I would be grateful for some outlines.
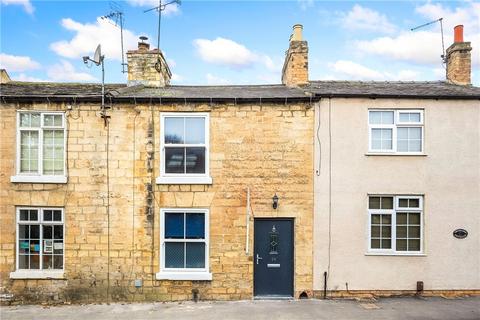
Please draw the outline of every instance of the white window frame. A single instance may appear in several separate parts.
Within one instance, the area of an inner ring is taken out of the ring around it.
[[[15,271],[10,273],[10,279],[63,279],[64,277],[66,249],[65,248],[65,210],[61,207],[16,207],[16,233],[15,250],[16,254]],[[43,269],[43,228],[40,228],[40,234],[39,241],[40,245],[39,260],[40,269],[19,269],[19,252],[18,248],[19,244],[19,226],[24,224],[31,225],[31,224],[46,225],[63,225],[63,257],[62,269]],[[62,213],[62,221],[43,221],[43,214],[44,210],[60,210]],[[28,220],[30,221],[20,221],[20,210],[37,210],[38,214],[38,220],[36,221]]]
[[[162,208],[160,211],[160,250],[159,259],[160,271],[156,275],[156,280],[212,280],[212,274],[209,270],[209,239],[210,235],[209,226],[209,210],[204,208]],[[205,239],[165,239],[165,212],[194,213],[203,213],[205,221]],[[183,243],[188,242],[198,242],[205,243],[205,268],[165,268],[165,242],[179,242]]]
[[[191,112],[162,112],[160,115],[160,176],[156,178],[156,184],[212,184],[212,178],[210,177],[209,158],[209,152],[210,148],[209,143],[210,133],[209,135],[210,117],[209,113]],[[169,117],[182,117],[186,118],[191,117],[203,117],[205,120],[205,144],[168,144],[169,147],[205,147],[205,173],[201,174],[189,173],[165,173],[165,148],[166,146],[164,137],[165,119]]]
[[[17,112],[16,133],[16,174],[10,178],[11,182],[20,183],[67,183],[67,167],[66,162],[67,150],[67,128],[65,116],[65,112],[51,111],[22,110]],[[43,175],[43,135],[44,129],[55,129],[59,130],[63,129],[64,135],[63,157],[64,161],[63,175]],[[20,170],[21,166],[20,162],[21,154],[21,131],[38,131],[38,169],[37,173],[22,173]],[[32,113],[36,113],[40,114],[40,127],[24,128],[20,126],[20,119],[22,114],[30,114]],[[58,127],[44,126],[44,115],[62,115],[62,126]]]
[[[425,239],[424,232],[424,212],[423,201],[424,197],[420,195],[385,195],[369,194],[367,200],[371,197],[393,197],[393,209],[372,209],[368,208],[368,200],[367,203],[368,226],[367,247],[368,249],[367,254],[376,255],[415,255],[424,256],[424,243]],[[397,226],[396,219],[397,213],[401,213],[404,212],[420,212],[420,251],[396,251],[396,227]],[[387,214],[391,215],[391,249],[380,249],[371,247],[371,239],[372,215],[375,214]],[[409,208],[399,207],[398,204],[400,199],[419,199],[419,208]]]
[[[424,129],[424,110],[420,109],[368,109],[367,119],[368,123],[369,137],[368,146],[368,153],[373,154],[382,154],[405,155],[424,155],[424,146],[425,142]],[[402,127],[413,128],[421,128],[421,151],[400,151],[402,152],[397,151],[397,130]],[[372,149],[372,129],[392,129],[392,148],[388,150],[380,149]],[[393,116],[394,121],[393,124],[370,124],[370,112],[376,112],[393,112],[394,118]],[[420,122],[400,122],[400,113],[420,113]]]

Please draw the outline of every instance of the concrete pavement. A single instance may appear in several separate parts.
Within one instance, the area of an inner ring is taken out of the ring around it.
[[[406,297],[404,298],[387,298],[374,301],[334,300],[261,301],[215,302],[151,303],[86,305],[38,306],[9,306],[1,307],[0,318],[4,320],[13,319],[17,320],[30,319],[41,320],[46,319],[50,320],[55,319],[84,320],[88,319],[117,320],[157,319],[170,320],[191,319],[200,320],[261,319],[308,319],[371,320],[380,319],[385,320],[396,319],[400,320],[413,319],[480,320],[480,297],[472,297],[451,299]]]

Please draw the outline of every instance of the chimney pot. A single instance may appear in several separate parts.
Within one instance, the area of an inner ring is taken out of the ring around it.
[[[463,30],[464,26],[462,25],[458,25],[454,27],[454,41],[455,43],[464,42],[463,34]]]
[[[148,37],[144,36],[140,36],[139,38],[141,42],[138,42],[138,50],[144,52],[149,50],[150,48],[150,44],[146,42],[144,42],[148,40]]]
[[[303,35],[302,37],[303,26],[300,24],[295,24],[293,27],[293,33],[291,37],[291,41],[302,41]]]

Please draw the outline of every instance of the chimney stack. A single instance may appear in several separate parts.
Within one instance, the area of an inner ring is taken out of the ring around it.
[[[308,44],[306,40],[304,42],[302,32],[304,27],[300,24],[293,25],[293,32],[290,38],[289,49],[287,50],[282,72],[282,83],[288,86],[296,86],[303,85],[308,83]]]
[[[128,86],[137,85],[141,84],[147,87],[164,87],[169,85],[171,77],[171,72],[165,59],[162,52],[157,49],[150,50],[150,43],[145,42],[149,38],[142,36],[140,39],[137,50],[131,50],[127,52],[128,74]]]
[[[463,25],[457,25],[454,29],[454,42],[446,51],[446,76],[447,80],[455,84],[464,85],[471,85],[471,52],[472,48],[470,42],[464,42],[463,33]]]

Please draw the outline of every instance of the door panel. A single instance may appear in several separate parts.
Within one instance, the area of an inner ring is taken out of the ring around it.
[[[293,234],[293,219],[255,219],[254,228],[254,296],[268,296],[293,297]]]

